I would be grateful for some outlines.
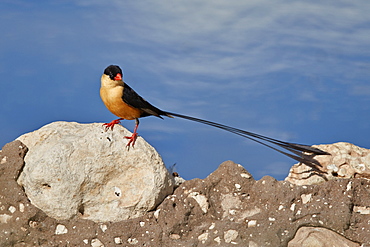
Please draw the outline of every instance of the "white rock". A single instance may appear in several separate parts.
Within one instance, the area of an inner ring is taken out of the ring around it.
[[[220,237],[217,237],[213,240],[219,244],[221,243],[221,241]]]
[[[223,219],[226,218],[230,217],[230,210],[240,208],[242,204],[241,200],[236,196],[231,195],[233,194],[222,194],[221,197],[221,206],[224,212],[223,213]]]
[[[4,214],[0,214],[0,223],[8,223],[9,221],[12,217],[11,215]]]
[[[251,175],[250,175],[246,173],[241,173],[241,175],[240,173],[241,177],[246,178],[251,178]]]
[[[202,242],[203,244],[207,241],[209,233],[208,235],[208,232],[204,232],[206,233],[202,233],[202,234],[198,236],[198,240]]]
[[[25,207],[23,203],[19,203],[19,208],[20,212],[22,212],[23,214]]]
[[[68,229],[63,225],[59,224],[60,225],[57,225],[55,232],[56,235],[59,235],[68,233]]]
[[[241,218],[244,219],[248,217],[250,217],[260,213],[261,211],[261,209],[255,206],[253,209],[251,209],[247,210],[242,213]]]
[[[225,231],[224,234],[224,238],[226,243],[229,243],[237,238],[238,234],[239,233],[235,230],[227,230],[229,231]]]
[[[96,238],[94,239],[92,239],[91,244],[92,247],[104,247],[103,243],[98,239]]]
[[[230,215],[235,215],[237,211],[234,209],[230,209],[229,212]]]
[[[157,219],[158,219],[160,211],[161,211],[161,209],[157,209],[154,213],[154,217]]]
[[[115,237],[114,240],[115,244],[122,244],[123,243],[121,238],[119,237]]]
[[[107,225],[103,224],[99,226],[102,231],[103,232],[104,232],[108,229]]]
[[[323,172],[319,174],[310,167],[302,163],[295,164],[290,170],[289,176],[284,179],[295,185],[303,185],[318,184],[330,180],[341,178],[350,178],[354,177],[359,178],[368,178],[370,174],[370,149],[362,148],[350,143],[342,142],[324,145],[314,145],[314,147],[318,148],[331,154],[332,155],[318,155],[314,157],[322,166],[317,168]]]
[[[132,245],[134,245],[138,243],[138,240],[135,238],[130,238],[127,240],[129,244],[130,243]]]
[[[7,160],[7,157],[5,156],[1,159],[0,164],[5,164]]]
[[[361,214],[370,214],[370,207],[362,206],[354,206],[353,211]]]
[[[339,168],[334,164],[328,164],[327,166],[328,170],[332,170],[334,172],[338,172],[339,170]]]
[[[207,198],[203,195],[202,195],[197,192],[191,192],[189,195],[189,197],[191,197],[195,199],[204,213],[207,213],[209,206]]]
[[[295,235],[293,239],[289,241],[288,246],[289,247],[313,246],[321,246],[326,247],[333,246],[360,247],[360,245],[345,238],[339,234],[331,230],[325,228],[317,227],[306,227],[302,226],[304,227],[299,228]]]
[[[178,234],[171,234],[169,237],[172,239],[177,240],[181,238],[182,237]]]
[[[301,195],[302,203],[305,204],[311,201],[312,195],[313,194],[303,194]]]
[[[16,208],[14,206],[10,206],[8,209],[12,214],[16,211]]]
[[[347,191],[351,190],[352,186],[352,181],[350,181],[347,185],[346,189]]]
[[[139,136],[134,147],[127,151],[126,146],[127,140],[123,137],[132,134],[120,125],[115,126],[113,131],[104,131],[101,123],[87,124],[80,124],[72,122],[54,122],[36,131],[22,135],[19,139],[30,149],[25,158],[25,166],[18,180],[19,184],[23,186],[28,197],[33,204],[55,219],[69,219],[76,215],[98,222],[118,221],[141,216],[158,205],[173,189],[173,180],[165,167],[159,154]]]
[[[249,220],[247,224],[248,227],[255,227],[257,224],[257,220]]]

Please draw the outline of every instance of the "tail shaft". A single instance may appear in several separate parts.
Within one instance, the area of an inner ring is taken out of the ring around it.
[[[165,112],[166,114],[177,117],[201,123],[221,129],[225,130],[232,133],[242,136],[270,148],[283,154],[298,161],[306,164],[311,166],[320,165],[312,159],[308,159],[307,155],[304,155],[302,152],[310,153],[314,155],[328,155],[330,154],[317,148],[306,145],[286,142],[275,139],[247,131],[217,123],[197,118],[180,114],[168,112]],[[273,144],[278,146],[293,153],[293,154],[288,153],[279,149],[268,144],[267,143]]]

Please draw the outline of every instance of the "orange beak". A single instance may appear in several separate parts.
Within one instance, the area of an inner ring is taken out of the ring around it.
[[[118,81],[121,80],[122,80],[122,76],[119,72],[114,78],[114,80]]]

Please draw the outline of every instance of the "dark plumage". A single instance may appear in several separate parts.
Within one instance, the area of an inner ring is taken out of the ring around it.
[[[163,116],[172,117],[177,117],[201,123],[221,129],[222,129],[249,139],[266,146],[292,158],[298,161],[306,164],[312,167],[316,167],[319,163],[311,158],[312,155],[329,155],[329,153],[313,147],[306,145],[286,142],[264,136],[251,132],[235,128],[225,125],[181,114],[164,111],[152,105],[139,95],[122,80],[122,71],[117,65],[110,65],[105,69],[101,79],[101,85],[100,94],[103,101],[107,108],[114,114],[120,118],[104,125],[108,129],[113,129],[114,125],[120,123],[120,120],[126,119],[131,120],[136,119],[136,125],[132,137],[125,137],[131,140],[127,144],[128,148],[130,145],[134,146],[137,135],[137,130],[139,123],[139,118],[153,115],[160,118]],[[291,152],[290,154],[277,148],[279,147]],[[278,147],[271,146],[273,145]]]

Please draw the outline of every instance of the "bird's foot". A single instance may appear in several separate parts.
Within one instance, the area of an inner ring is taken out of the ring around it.
[[[138,136],[138,133],[135,132],[131,135],[133,136],[125,136],[126,139],[129,139],[129,141],[126,146],[129,150],[130,146],[134,147],[136,140]]]
[[[104,123],[103,126],[105,127],[105,131],[109,130],[109,127],[112,131],[114,127],[114,125],[119,124],[120,124],[120,120],[123,120],[121,119],[118,119],[114,120],[109,123]]]

